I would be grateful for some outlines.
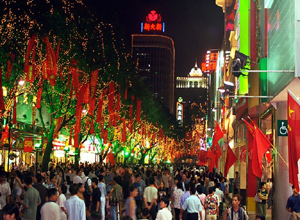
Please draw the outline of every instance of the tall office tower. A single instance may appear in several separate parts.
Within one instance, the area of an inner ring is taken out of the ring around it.
[[[139,72],[143,80],[145,85],[149,87],[150,91],[153,93],[153,97],[165,107],[169,109],[170,113],[174,113],[174,81],[175,59],[175,54],[174,41],[170,38],[163,35],[165,28],[165,24],[161,20],[161,15],[153,10],[148,15],[146,18],[146,22],[141,23],[141,34],[132,34],[132,56],[137,60]]]

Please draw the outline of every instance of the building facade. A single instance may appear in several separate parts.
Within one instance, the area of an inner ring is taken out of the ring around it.
[[[170,113],[174,113],[174,80],[175,58],[175,54],[174,41],[170,38],[162,35],[146,34],[132,34],[132,54],[136,62],[137,60],[139,73],[142,78],[144,83],[150,90],[153,94],[153,97],[166,108],[169,108]]]
[[[208,82],[207,77],[202,71],[200,67],[199,68],[196,61],[195,65],[186,77],[176,77],[176,100],[180,100],[183,108],[183,123],[188,126],[192,125],[194,123],[193,120],[192,115],[198,114],[197,110],[201,108],[206,111],[204,107],[207,103],[207,94]],[[203,117],[205,114],[203,111]],[[180,120],[177,118],[178,122]]]

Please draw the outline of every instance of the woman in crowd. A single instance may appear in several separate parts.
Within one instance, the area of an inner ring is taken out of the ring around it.
[[[130,192],[130,196],[126,199],[125,206],[126,212],[126,216],[130,216],[132,220],[137,220],[136,214],[136,210],[137,206],[136,205],[135,198],[138,194],[138,190],[135,186],[131,185],[129,190]]]

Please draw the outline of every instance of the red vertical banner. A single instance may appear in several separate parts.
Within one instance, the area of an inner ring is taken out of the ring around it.
[[[0,110],[5,110],[4,100],[3,95],[2,80],[2,68],[0,68]]]
[[[125,142],[127,140],[126,131],[126,119],[125,118],[121,119],[123,120],[123,125],[122,138],[122,142]]]
[[[140,119],[141,111],[141,100],[137,99],[137,112],[136,121],[139,122],[140,122],[141,118]]]
[[[104,138],[103,143],[106,144],[107,144],[108,138],[108,130],[106,129],[102,131],[104,132],[103,137],[104,135],[103,140]]]
[[[26,137],[24,139],[24,152],[30,152],[31,154],[33,147],[33,138],[27,137]]]
[[[41,108],[41,104],[42,92],[42,87],[41,84],[37,93],[37,106],[36,104],[37,108],[41,109],[39,108]]]
[[[16,115],[17,111],[17,105],[16,96],[14,96],[14,100],[13,115],[13,124],[17,124],[17,118],[16,120],[17,117],[17,113]]]
[[[90,99],[95,99],[96,92],[97,88],[98,74],[98,70],[96,70],[91,73],[90,89]]]
[[[99,122],[97,123],[101,122],[103,106],[103,96],[99,98],[98,101],[98,107],[97,118],[96,122]]]
[[[83,107],[82,103],[83,99],[83,95],[82,95],[78,96],[78,97],[76,109],[76,119],[74,133],[74,148],[78,148],[79,146],[79,136],[81,125],[81,120]],[[80,94],[85,94],[87,86],[82,86],[82,88],[80,90]]]
[[[114,98],[115,90],[115,86],[113,82],[112,81],[109,85],[109,89],[108,100],[109,101],[108,106],[108,110],[111,115],[114,111]]]

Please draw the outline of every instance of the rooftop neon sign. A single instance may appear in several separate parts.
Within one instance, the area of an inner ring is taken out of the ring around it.
[[[146,17],[146,21],[144,24],[142,21],[141,26],[141,32],[157,32],[155,31],[161,32],[165,32],[165,24],[163,21],[162,23],[161,14],[158,14],[155,10],[151,10],[149,14]]]

